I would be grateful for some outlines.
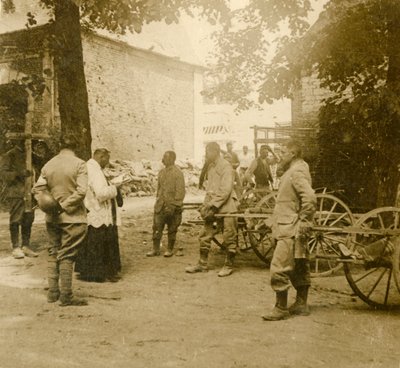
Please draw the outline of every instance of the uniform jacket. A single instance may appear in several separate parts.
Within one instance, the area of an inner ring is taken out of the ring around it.
[[[273,214],[273,236],[277,239],[297,237],[298,220],[303,220],[312,221],[316,208],[316,197],[312,185],[308,164],[303,159],[297,159],[291,163],[290,168],[282,175]]]
[[[237,209],[237,197],[235,191],[233,190],[234,186],[234,172],[230,163],[221,157],[218,157],[215,163],[209,163],[208,168],[207,177],[208,179],[206,187],[207,192],[203,203],[218,208],[218,213],[224,213],[235,212]]]
[[[158,175],[158,179],[157,196],[154,210],[157,214],[161,211],[164,205],[172,205],[176,207],[182,207],[185,194],[185,185],[184,176],[182,172],[176,165],[171,165],[173,166],[163,168]]]
[[[87,217],[88,225],[98,228],[103,225],[109,226],[110,225],[121,225],[120,217],[115,198],[117,195],[117,188],[113,185],[109,185],[100,165],[95,159],[89,159],[87,163],[88,179],[88,190],[84,202],[88,212]],[[112,211],[112,204],[114,203],[116,214],[116,223],[114,223]]]
[[[25,153],[16,146],[4,154],[1,160],[0,169],[1,178],[4,180],[7,186],[6,189],[6,198],[24,198],[25,194],[25,178],[26,166],[25,159],[26,161]]]
[[[64,211],[59,215],[46,215],[46,222],[63,223],[87,223],[86,209],[83,202],[88,188],[88,182],[87,167],[85,162],[77,157],[71,150],[63,150],[42,167],[41,175],[35,185],[33,191],[36,192],[46,188],[60,204]]]

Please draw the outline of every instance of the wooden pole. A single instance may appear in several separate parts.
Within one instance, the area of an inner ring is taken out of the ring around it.
[[[25,177],[25,193],[24,197],[25,203],[25,212],[32,212],[32,196],[31,192],[33,184],[33,180],[34,176],[32,165],[32,125],[34,110],[34,100],[30,91],[28,91],[28,110],[25,117],[25,138],[26,168],[32,175]]]

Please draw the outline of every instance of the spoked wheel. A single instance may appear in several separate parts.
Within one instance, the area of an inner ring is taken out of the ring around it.
[[[271,218],[265,219],[251,219],[247,220],[248,237],[252,248],[256,255],[264,262],[269,265],[272,259],[273,251],[275,247],[275,243],[271,235],[272,235],[272,212],[276,201],[277,192],[271,192],[263,197],[255,206],[260,213],[271,213]]]
[[[317,206],[316,213],[314,217],[314,226],[332,227],[332,231],[327,230],[319,231],[313,231],[309,240],[310,260],[311,274],[313,277],[326,276],[330,275],[339,270],[343,265],[337,261],[341,254],[338,247],[339,244],[346,244],[348,236],[339,232],[335,232],[335,228],[341,228],[353,225],[354,221],[354,217],[351,211],[343,201],[331,194],[319,193],[316,194],[317,200]]]
[[[391,261],[400,255],[398,249],[398,238],[389,233],[385,234],[386,230],[398,230],[400,227],[399,223],[400,215],[400,208],[390,207],[384,207],[370,211],[359,218],[354,227],[361,229],[359,233],[348,238],[348,248],[352,248],[353,253],[357,255],[357,259],[344,263],[344,268],[347,280],[355,294],[368,304],[376,308],[387,308],[400,305],[400,296],[398,288],[399,282],[398,281],[399,259],[395,262]],[[378,230],[375,234],[372,230]]]
[[[238,230],[237,239],[237,247],[238,247],[240,251],[247,251],[251,249],[252,249],[251,242],[250,244],[249,234],[247,230],[246,222],[244,218],[238,218],[238,225],[237,232]]]
[[[249,189],[244,192],[239,204],[239,211],[244,211],[248,209],[249,208],[255,207],[258,202],[265,196],[272,192],[268,189]]]

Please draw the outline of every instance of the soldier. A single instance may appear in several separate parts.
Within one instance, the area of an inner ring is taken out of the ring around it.
[[[276,245],[270,267],[271,285],[276,294],[276,305],[270,313],[263,316],[264,320],[273,321],[287,318],[290,314],[297,315],[309,315],[309,310],[307,304],[308,291],[310,283],[309,251],[307,241],[307,235],[310,229],[316,208],[316,197],[311,185],[311,178],[308,165],[301,157],[301,149],[299,144],[294,141],[290,141],[283,147],[281,163],[286,170],[282,177],[273,214],[273,236],[276,241]],[[288,310],[287,305],[288,291],[291,282],[297,292],[295,303]]]
[[[48,255],[48,279],[49,287],[47,301],[53,303],[60,299],[60,306],[79,305],[88,305],[84,299],[73,298],[72,287],[73,264],[87,232],[87,221],[86,210],[83,202],[88,189],[88,179],[86,163],[75,155],[75,151],[78,147],[75,138],[71,136],[64,136],[61,142],[59,154],[46,163],[42,169],[41,174],[33,189],[40,208],[46,213],[46,227],[51,243]]]
[[[9,223],[9,227],[12,246],[12,254],[14,258],[19,259],[25,256],[32,257],[36,257],[39,255],[30,249],[30,242],[31,230],[34,219],[34,210],[28,211],[25,207],[25,180],[33,175],[26,168],[26,155],[23,141],[15,141],[12,148],[2,157],[0,170],[2,177],[6,183],[6,196],[10,214]],[[20,241],[20,232],[21,234],[21,244]]]
[[[164,257],[172,257],[175,244],[177,232],[182,220],[182,208],[185,195],[185,183],[182,171],[175,165],[176,155],[174,151],[168,151],[164,153],[162,161],[165,167],[158,173],[158,182],[157,197],[154,209],[153,226],[153,250],[145,255],[151,257],[160,256],[160,244],[164,227],[168,225],[168,248],[164,254]]]
[[[202,206],[200,212],[205,222],[204,227],[199,237],[200,249],[200,258],[197,265],[187,267],[186,272],[190,273],[203,272],[208,270],[208,256],[212,240],[215,235],[223,229],[223,235],[224,243],[227,248],[227,252],[224,266],[218,274],[219,277],[229,276],[233,271],[233,264],[236,252],[237,226],[237,222],[235,218],[228,217],[215,219],[215,213],[228,213],[237,211],[237,201],[236,194],[234,190],[234,176],[231,164],[221,157],[220,151],[220,147],[216,142],[212,142],[206,145],[206,159],[208,163],[207,180],[207,192]]]

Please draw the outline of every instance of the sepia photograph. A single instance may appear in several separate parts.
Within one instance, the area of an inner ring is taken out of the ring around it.
[[[0,313],[0,368],[400,368],[400,0],[0,0]]]

